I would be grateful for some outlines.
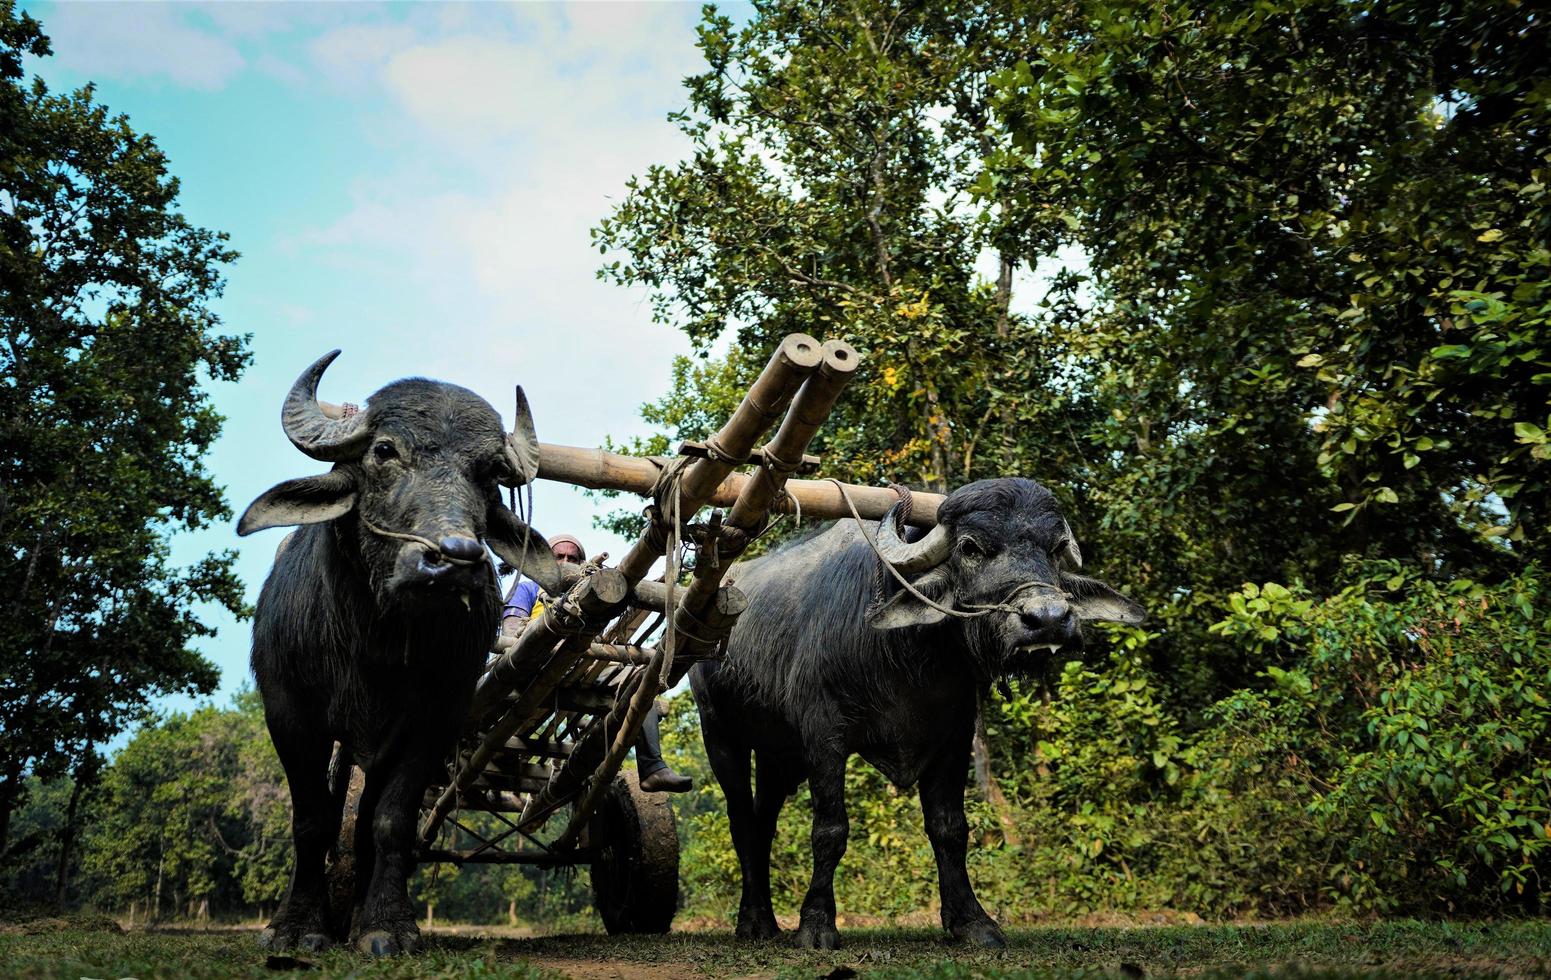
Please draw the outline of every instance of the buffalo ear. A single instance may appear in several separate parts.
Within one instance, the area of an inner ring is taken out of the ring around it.
[[[340,517],[350,512],[356,504],[357,488],[354,476],[349,470],[337,469],[324,474],[285,481],[265,492],[248,507],[238,523],[237,533],[242,536],[271,527],[316,524]]]
[[[885,602],[871,606],[866,614],[867,623],[876,629],[887,630],[936,624],[947,617],[945,612],[923,602],[909,591],[902,588]],[[917,590],[926,595],[941,606],[952,608],[952,594],[939,598],[934,592],[946,592],[946,575],[939,571],[927,575],[914,585]]]
[[[1064,590],[1071,595],[1070,604],[1080,619],[1106,621],[1135,625],[1145,621],[1145,608],[1100,581],[1080,575],[1062,574],[1060,579]]]
[[[521,520],[507,507],[498,503],[491,506],[488,513],[486,544],[502,560],[536,583],[547,593],[559,596],[565,589],[559,564],[554,558],[547,540]]]

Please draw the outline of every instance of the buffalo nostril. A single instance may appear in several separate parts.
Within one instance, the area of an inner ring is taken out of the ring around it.
[[[1067,626],[1074,616],[1069,606],[1052,604],[1025,611],[1020,615],[1027,627],[1036,630],[1048,630]]]
[[[484,546],[476,539],[454,535],[450,535],[441,539],[438,546],[442,555],[451,558],[463,561],[476,561],[484,555]]]

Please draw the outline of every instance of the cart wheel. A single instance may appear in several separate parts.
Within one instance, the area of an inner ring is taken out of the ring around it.
[[[589,836],[598,853],[590,868],[595,905],[609,934],[668,932],[678,901],[678,841],[673,813],[666,794],[642,792],[635,770],[620,773],[600,801],[592,819]]]

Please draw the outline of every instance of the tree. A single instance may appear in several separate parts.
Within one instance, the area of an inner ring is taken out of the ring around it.
[[[93,821],[85,839],[84,865],[95,881],[94,896],[105,904],[144,903],[151,917],[191,915],[206,901],[218,911],[275,901],[283,891],[289,863],[289,800],[279,762],[267,738],[256,693],[244,692],[229,711],[209,706],[188,714],[175,713],[143,725],[104,771]]]
[[[1547,19],[1527,7],[1488,3],[1076,3],[1016,6],[1009,15],[1029,25],[1021,60],[992,80],[1000,140],[977,191],[1028,215],[1047,214],[1057,240],[1082,249],[1087,267],[1052,298],[1052,329],[1067,336],[1096,407],[1077,434],[1100,452],[1093,499],[1107,546],[1125,557],[1125,584],[1149,599],[1168,635],[1156,647],[1164,673],[1186,675],[1197,705],[1251,680],[1260,665],[1201,633],[1241,581],[1336,582],[1344,556],[1400,559],[1433,575],[1498,575],[1543,551],[1549,511],[1546,429],[1551,402],[1548,170]]]
[[[974,272],[981,250],[999,245],[1006,231],[988,210],[974,205],[967,191],[979,168],[988,74],[1008,57],[987,44],[979,24],[992,8],[968,4],[901,6],[878,2],[846,4],[757,3],[755,17],[741,29],[709,6],[699,31],[708,71],[687,80],[689,107],[671,118],[692,142],[692,157],[677,166],[657,166],[630,182],[628,196],[594,231],[599,249],[624,255],[602,269],[605,279],[651,287],[655,317],[682,329],[704,354],[729,329],[743,351],[765,351],[790,331],[844,335],[866,356],[871,384],[854,386],[819,442],[833,454],[829,472],[868,482],[888,478],[941,488],[995,468],[982,463],[1009,442],[1005,409],[1018,402],[1045,398],[1041,363],[1018,356],[1028,339],[1009,317],[1010,266],[994,287]],[[752,355],[728,361],[743,388],[763,363]],[[693,410],[667,402],[658,411],[671,416]]]
[[[70,768],[111,737],[153,697],[170,691],[209,692],[217,681],[216,669],[189,645],[213,630],[194,613],[206,601],[239,613],[244,607],[230,552],[211,554],[185,568],[169,559],[170,536],[230,515],[221,493],[200,460],[222,425],[201,386],[204,379],[234,381],[248,361],[245,338],[222,335],[209,303],[222,292],[221,266],[236,257],[220,234],[193,226],[176,210],[178,187],[156,142],[95,102],[91,86],[66,95],[51,94],[39,78],[25,84],[21,59],[51,53],[40,24],[5,0],[0,3],[0,378],[0,585],[7,597],[7,614],[0,629],[0,855],[29,771],[48,778]]]

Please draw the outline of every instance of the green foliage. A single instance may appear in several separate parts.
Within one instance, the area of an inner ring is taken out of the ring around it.
[[[1544,909],[1540,877],[1551,867],[1551,794],[1545,760],[1551,735],[1551,708],[1542,692],[1551,673],[1551,610],[1547,610],[1537,567],[1490,588],[1464,579],[1441,587],[1390,565],[1370,569],[1352,585],[1320,604],[1289,631],[1275,609],[1224,623],[1225,630],[1276,628],[1303,653],[1291,669],[1275,672],[1276,687],[1266,696],[1296,709],[1302,730],[1324,736],[1309,739],[1309,751],[1323,758],[1310,814],[1330,839],[1346,843],[1333,856],[1327,889],[1339,903],[1380,911]]]
[[[970,863],[988,903],[1023,914],[1172,906],[1211,915],[1289,913],[1333,904],[1362,911],[1538,910],[1546,801],[1538,790],[1546,625],[1536,562],[1548,539],[1551,262],[1548,24],[1530,5],[1345,2],[1157,3],[1109,0],[904,8],[875,1],[839,7],[770,0],[741,28],[708,8],[700,33],[707,71],[687,81],[688,107],[673,118],[695,147],[687,162],[648,170],[596,232],[608,279],[653,288],[656,318],[683,330],[702,351],[731,334],[728,359],[676,370],[673,388],[644,413],[669,436],[707,429],[760,367],[753,355],[790,330],[846,335],[869,358],[818,442],[830,474],[863,482],[910,481],[938,488],[992,473],[1034,475],[1061,495],[1092,565],[1150,609],[1148,629],[1098,634],[1094,660],[1061,671],[1051,700],[1031,681],[987,711],[995,776],[1012,803],[1016,844],[979,807]],[[931,863],[901,798],[863,767],[848,774],[854,824],[848,862],[891,872],[837,881],[842,905],[881,911],[930,901]],[[708,906],[736,900],[725,828],[703,814],[692,818],[685,862]],[[777,840],[778,906],[803,888],[800,793]],[[1012,307],[1013,270],[1037,269],[1043,291]],[[982,256],[997,260],[994,284],[975,272]]]
[[[49,782],[33,777],[28,780],[23,803],[13,816],[11,845],[4,868],[0,868],[0,908],[14,904],[19,907],[45,907],[54,901],[70,797],[74,788],[74,781],[67,776]],[[77,884],[81,850],[75,847],[67,873],[67,883]]]
[[[692,143],[692,158],[675,166],[657,166],[630,182],[628,196],[594,231],[601,252],[620,254],[599,272],[603,279],[651,287],[655,318],[683,329],[703,354],[729,329],[736,332],[737,350],[711,373],[731,372],[741,394],[778,338],[794,331],[847,338],[868,359],[873,383],[855,385],[815,445],[830,456],[832,472],[868,482],[888,478],[940,486],[975,472],[980,460],[1011,439],[1011,406],[1032,400],[1023,382],[1038,365],[1020,356],[1026,337],[1014,336],[1007,291],[988,288],[973,273],[977,254],[994,241],[969,196],[989,107],[985,100],[985,61],[1000,57],[968,24],[974,5],[954,4],[899,9],[880,3],[836,7],[770,2],[742,29],[709,6],[699,30],[707,71],[687,80],[689,107],[671,117]],[[676,377],[674,391],[647,414],[695,425],[715,404],[699,405]]]
[[[1197,706],[1251,679],[1254,666],[1201,631],[1238,580],[1328,580],[1344,553],[1412,561],[1419,567],[1494,573],[1536,553],[1547,529],[1543,419],[1551,409],[1551,351],[1544,347],[1550,218],[1542,188],[1548,165],[1546,67],[1547,23],[1526,8],[1498,4],[1358,3],[1165,4],[1094,1],[1018,10],[1005,24],[1022,42],[1020,60],[991,79],[1003,135],[976,190],[1042,220],[1055,240],[1081,249],[1087,268],[1060,281],[1047,301],[1052,329],[1067,334],[1094,411],[1079,437],[1109,453],[1091,498],[1105,552],[1132,557],[1126,576],[1164,623],[1161,657]]]
[[[268,738],[256,693],[239,694],[232,711],[206,707],[189,714],[174,714],[142,727],[106,768],[86,839],[84,861],[96,903],[118,909],[135,901],[153,917],[190,915],[207,899],[215,911],[276,904],[284,892],[290,869],[290,808],[281,767]]]
[[[88,758],[159,694],[213,690],[215,669],[189,645],[212,631],[194,612],[206,601],[239,613],[244,607],[230,552],[211,554],[183,568],[170,561],[170,536],[230,516],[220,491],[201,461],[222,423],[201,386],[206,379],[234,381],[248,361],[244,338],[222,335],[208,303],[222,291],[221,266],[235,258],[222,235],[192,226],[176,210],[178,187],[157,144],[95,102],[92,88],[52,95],[40,80],[24,83],[21,57],[48,55],[49,44],[37,23],[6,0],[0,4],[0,372],[0,418],[0,587],[9,598],[0,643],[0,852],[27,772],[50,779]]]

